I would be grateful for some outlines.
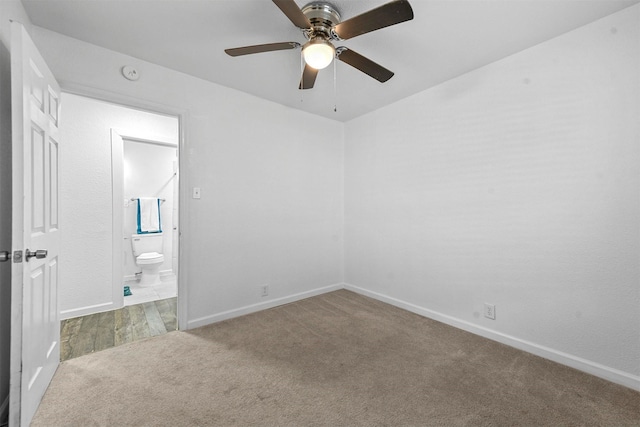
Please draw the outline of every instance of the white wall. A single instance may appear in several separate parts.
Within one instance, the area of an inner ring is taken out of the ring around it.
[[[112,271],[113,266],[112,243],[112,180],[111,129],[115,129],[119,134],[131,137],[177,143],[179,138],[178,120],[174,117],[142,111],[63,92],[60,133],[61,144],[59,173],[60,185],[60,222],[61,238],[59,280],[59,304],[62,319],[122,307],[122,295],[113,292]],[[123,247],[130,246],[130,240],[126,240]],[[123,234],[123,230],[116,230],[119,236]],[[118,205],[123,206],[123,201],[118,200]],[[125,197],[132,197],[125,193]]]
[[[350,122],[345,128],[345,224],[346,280],[353,288],[435,318],[633,386],[640,389],[640,192],[640,67],[639,6],[635,6]],[[496,321],[482,317],[484,302],[496,304]]]
[[[124,194],[126,199],[124,212],[124,235],[125,239],[124,252],[124,277],[130,279],[135,279],[135,273],[142,271],[136,264],[131,245],[131,235],[137,233],[137,202],[130,201],[131,198],[146,197],[155,197],[163,199],[160,209],[161,226],[163,233],[163,249],[164,261],[160,268],[161,274],[173,274],[172,268],[173,250],[173,232],[174,222],[173,218],[174,197],[174,187],[177,183],[177,175],[174,175],[174,165],[177,165],[177,139],[175,147],[128,140],[124,139]]]
[[[188,275],[186,287],[187,319],[191,327],[295,297],[323,291],[342,284],[343,241],[343,124],[298,111],[39,28],[34,26],[34,40],[63,88],[82,86],[113,93],[134,103],[142,103],[185,111],[186,146],[181,156],[181,181],[202,188],[202,199],[184,199],[185,217],[181,218],[182,244],[186,256],[181,267]],[[137,66],[141,76],[137,82],[126,81],[120,74],[121,66],[129,64]],[[265,283],[270,283],[270,296],[261,298],[258,286]],[[101,253],[109,256],[109,248],[103,247]],[[68,218],[61,212],[61,222]]]
[[[11,88],[10,55],[10,19],[21,22],[29,32],[30,21],[21,3],[16,0],[1,0],[0,5],[0,57],[0,201],[0,250],[11,250],[11,226],[12,208],[11,141]],[[0,424],[5,421],[8,414],[10,345],[11,284],[11,266],[9,262],[0,263]]]

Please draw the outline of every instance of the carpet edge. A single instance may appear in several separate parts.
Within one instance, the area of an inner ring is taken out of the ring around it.
[[[450,316],[383,294],[371,291],[348,283],[344,283],[344,289],[357,293],[440,322],[532,354],[572,368],[640,392],[640,377],[585,359],[509,335],[505,334]]]

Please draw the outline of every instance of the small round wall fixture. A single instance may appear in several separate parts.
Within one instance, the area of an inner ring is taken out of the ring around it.
[[[138,71],[135,67],[128,65],[127,65],[122,68],[122,73],[125,78],[132,81],[136,81],[139,79],[140,75]]]

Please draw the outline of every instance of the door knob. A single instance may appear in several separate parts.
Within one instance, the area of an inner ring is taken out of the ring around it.
[[[41,259],[46,258],[48,252],[47,250],[43,250],[29,251],[28,248],[25,252],[25,257],[28,262],[30,258],[34,257],[37,259]]]
[[[0,262],[5,262],[10,260],[11,259],[11,255],[9,251],[0,251]]]

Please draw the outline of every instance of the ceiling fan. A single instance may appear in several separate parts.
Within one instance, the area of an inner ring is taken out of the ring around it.
[[[298,89],[311,89],[314,85],[319,70],[328,66],[335,58],[350,65],[381,82],[385,82],[392,77],[394,73],[343,45],[336,48],[332,42],[346,40],[370,32],[413,19],[413,10],[407,0],[395,0],[342,22],[338,11],[327,2],[313,2],[300,9],[294,0],[272,0],[294,25],[301,29],[307,41],[304,45],[296,42],[281,42],[226,49],[226,53],[232,57],[265,52],[301,48],[305,64]]]

